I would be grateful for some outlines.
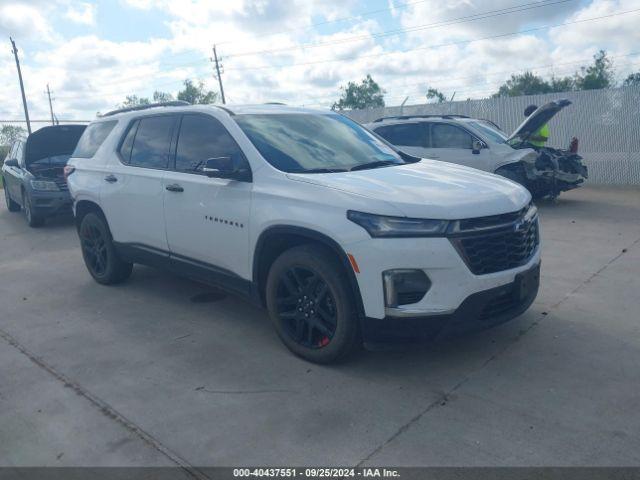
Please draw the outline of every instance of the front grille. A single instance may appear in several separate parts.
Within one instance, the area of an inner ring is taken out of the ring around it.
[[[57,178],[54,180],[56,184],[61,191],[66,191],[68,190],[68,186],[66,180],[63,178]]]
[[[472,272],[477,275],[493,273],[518,267],[527,263],[535,252],[539,242],[539,232],[537,216],[527,219],[525,211],[514,221],[507,225],[502,225],[494,229],[489,228],[481,232],[464,233],[450,239]]]

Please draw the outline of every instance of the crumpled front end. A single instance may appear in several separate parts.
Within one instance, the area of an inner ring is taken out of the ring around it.
[[[534,198],[550,197],[555,198],[562,192],[579,187],[588,177],[588,169],[582,162],[583,158],[576,153],[566,150],[556,149],[548,147],[537,148],[537,156],[527,161],[523,161],[524,170],[528,183],[527,187]]]

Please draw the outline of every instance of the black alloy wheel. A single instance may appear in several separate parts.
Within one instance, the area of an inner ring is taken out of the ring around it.
[[[104,276],[106,272],[108,259],[107,254],[106,239],[101,230],[94,224],[90,222],[83,222],[79,233],[82,249],[86,264],[92,274],[100,277]]]
[[[35,228],[42,226],[44,223],[44,219],[33,212],[33,209],[30,197],[26,192],[23,192],[22,199],[22,207],[25,218],[29,226]]]
[[[354,352],[361,343],[360,339],[359,320],[355,305],[354,293],[349,280],[348,273],[334,252],[321,244],[311,243],[290,248],[284,252],[274,261],[268,273],[265,290],[265,298],[270,318],[282,342],[295,354],[311,362],[326,364],[342,360]]]
[[[133,264],[122,260],[115,249],[109,228],[103,216],[99,213],[89,212],[81,220],[78,230],[83,258],[89,272],[98,283],[106,285],[119,283],[128,278],[132,274]]]
[[[3,187],[7,208],[9,212],[18,212],[20,209],[20,205],[12,200],[8,191],[8,185],[4,181]]]
[[[331,341],[335,333],[337,324],[337,314],[335,302],[327,284],[318,273],[307,267],[298,267],[294,266],[284,271],[281,275],[276,296],[277,306],[277,313],[283,323],[284,331],[296,342],[304,347],[313,349],[326,347]]]

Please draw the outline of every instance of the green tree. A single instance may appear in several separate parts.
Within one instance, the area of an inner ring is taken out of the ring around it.
[[[384,91],[372,78],[369,74],[358,84],[354,82],[349,82],[346,88],[341,86],[342,94],[339,100],[332,105],[332,110],[357,109],[362,109],[380,107],[385,107],[384,96]]]
[[[589,90],[607,88],[611,87],[615,85],[615,77],[613,67],[613,62],[607,57],[607,53],[601,49],[594,57],[593,64],[587,67],[582,66],[580,72],[576,72],[575,77],[575,83],[578,90]]]
[[[0,166],[2,166],[12,144],[15,140],[22,136],[25,136],[27,132],[23,127],[19,126],[7,125],[3,125],[0,131]]]
[[[152,99],[154,104],[155,103],[163,103],[173,101],[174,99],[173,95],[170,93],[158,91],[154,91]]]
[[[17,139],[23,136],[26,136],[27,132],[25,128],[21,126],[3,125],[0,131],[0,146],[9,146]]]
[[[184,81],[184,89],[177,93],[177,99],[179,100],[186,101],[192,104],[208,104],[215,103],[217,99],[217,92],[211,91],[206,91],[204,84],[201,80],[197,85],[191,80],[188,79]]]
[[[625,80],[624,79],[623,86],[640,86],[640,72],[630,74]]]
[[[496,94],[494,94],[494,97],[508,97],[539,94],[550,93],[552,90],[552,86],[541,77],[536,75],[529,71],[522,74],[513,75],[501,86]]]
[[[426,96],[428,100],[435,100],[435,103],[444,103],[446,102],[446,98],[444,94],[435,88],[428,88],[428,90]]]
[[[559,77],[552,76],[552,77],[549,83],[552,92],[564,92],[571,91],[575,90],[575,80],[571,77],[568,76],[559,78]]]
[[[139,97],[134,94],[132,95],[127,95],[125,101],[120,104],[119,107],[122,108],[137,107],[135,106],[147,105],[151,103],[149,99],[144,97]]]

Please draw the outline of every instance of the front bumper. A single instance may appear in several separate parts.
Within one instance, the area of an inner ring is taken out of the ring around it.
[[[412,342],[445,338],[481,330],[506,322],[518,316],[528,309],[535,299],[539,288],[540,263],[539,262],[515,277],[513,282],[493,288],[475,293],[467,297],[453,313],[440,315],[412,317],[406,316],[400,317],[364,318],[361,325],[364,343],[386,343],[395,341]],[[527,286],[523,287],[522,279],[527,279]]]
[[[59,214],[72,213],[72,200],[69,191],[57,191],[53,192],[37,191],[32,189],[30,193],[31,204],[34,213],[40,216],[51,216]]]
[[[453,314],[467,298],[474,294],[503,286],[514,282],[516,275],[528,270],[540,263],[540,244],[526,263],[518,267],[487,274],[477,275],[473,273],[448,238],[381,238],[361,241],[344,247],[346,253],[353,255],[359,267],[356,277],[360,291],[365,317],[380,319],[391,316],[398,317],[426,317],[424,321],[429,321],[428,317]],[[391,311],[385,307],[382,276],[382,272],[394,269],[422,269],[433,284],[424,297],[416,303],[400,306]]]

